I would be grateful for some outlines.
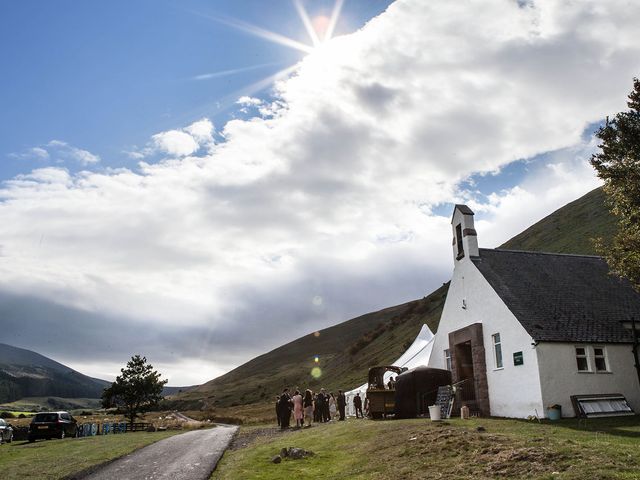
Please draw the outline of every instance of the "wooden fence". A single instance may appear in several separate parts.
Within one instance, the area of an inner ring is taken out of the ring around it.
[[[102,423],[86,423],[77,425],[77,437],[83,437],[99,435],[118,434],[129,432],[146,431],[153,427],[151,423],[139,422],[130,423],[126,422],[106,422]]]

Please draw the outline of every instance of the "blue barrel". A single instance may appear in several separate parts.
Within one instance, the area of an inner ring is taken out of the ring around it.
[[[555,421],[560,420],[562,415],[560,406],[556,407],[558,408],[549,408],[546,410],[547,414],[547,418],[552,421]]]

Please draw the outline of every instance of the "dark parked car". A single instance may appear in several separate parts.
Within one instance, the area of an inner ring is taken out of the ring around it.
[[[29,428],[28,441],[33,442],[37,439],[65,438],[67,436],[75,437],[77,425],[76,421],[69,413],[60,411],[61,412],[55,412],[39,413],[34,416]]]
[[[7,424],[5,420],[0,418],[0,444],[5,442],[10,443],[13,439],[13,429],[11,425]]]

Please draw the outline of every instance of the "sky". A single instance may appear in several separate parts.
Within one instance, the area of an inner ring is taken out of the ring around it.
[[[450,217],[454,203],[466,203],[475,211],[480,247],[495,247],[558,208],[600,185],[588,161],[599,143],[592,134],[607,116],[622,110],[634,76],[640,75],[640,4],[631,1],[485,0],[270,0],[267,8],[262,0],[154,0],[90,2],[29,0],[0,3],[0,260],[0,341],[40,352],[91,376],[112,379],[132,354],[142,353],[174,386],[202,383],[286,342],[352,317],[424,296],[450,278],[452,267]]]

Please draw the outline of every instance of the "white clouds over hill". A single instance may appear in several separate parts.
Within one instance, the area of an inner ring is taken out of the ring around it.
[[[445,279],[451,267],[449,218],[430,213],[439,204],[463,199],[485,214],[479,230],[481,245],[503,241],[527,224],[597,185],[586,161],[593,146],[581,139],[586,126],[622,109],[633,76],[640,73],[639,4],[625,1],[538,1],[522,6],[513,0],[451,1],[400,0],[353,35],[336,38],[304,59],[292,77],[277,84],[275,102],[258,117],[230,121],[218,132],[224,141],[215,144],[213,126],[206,118],[189,126],[153,135],[148,148],[165,153],[168,158],[156,164],[142,164],[138,171],[123,170],[72,175],[59,168],[41,169],[6,183],[0,192],[0,288],[8,295],[28,295],[84,313],[85,322],[113,321],[137,340],[146,336],[159,365],[175,375],[172,384],[202,381],[246,357],[304,333],[355,314],[420,296]],[[556,151],[531,167],[531,173],[515,186],[505,182],[489,199],[459,189],[460,182],[475,174],[497,172],[510,162]],[[114,331],[101,339],[118,346],[95,356],[121,359],[134,349]],[[177,373],[182,363],[201,356],[211,367],[192,374]],[[43,309],[41,320],[32,315],[32,328],[52,328]]]

